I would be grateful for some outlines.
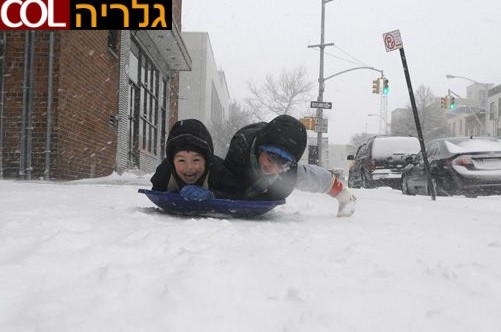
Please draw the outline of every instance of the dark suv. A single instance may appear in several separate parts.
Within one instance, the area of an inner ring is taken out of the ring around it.
[[[380,186],[389,186],[395,189],[399,189],[401,184],[401,176],[402,170],[407,164],[404,159],[405,156],[416,154],[420,151],[420,144],[417,138],[409,136],[397,136],[382,135],[372,137],[366,142],[359,146],[355,155],[348,155],[348,160],[354,160],[349,170],[348,182],[348,186],[354,188],[374,188]]]

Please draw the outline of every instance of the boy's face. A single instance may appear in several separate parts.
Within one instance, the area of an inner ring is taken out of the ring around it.
[[[204,156],[196,152],[188,151],[178,151],[174,156],[173,161],[176,172],[181,179],[187,184],[192,184],[196,183],[205,171],[205,160]]]
[[[267,175],[278,174],[287,170],[288,168],[289,167],[285,167],[276,161],[276,158],[274,158],[273,154],[263,151],[259,154],[258,159],[258,161],[261,171],[264,175]]]

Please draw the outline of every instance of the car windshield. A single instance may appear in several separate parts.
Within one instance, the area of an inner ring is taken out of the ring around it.
[[[459,153],[482,152],[501,152],[501,140],[497,139],[489,138],[474,138],[470,139],[466,138],[464,139],[453,139],[445,141],[446,146],[448,151],[452,153]]]

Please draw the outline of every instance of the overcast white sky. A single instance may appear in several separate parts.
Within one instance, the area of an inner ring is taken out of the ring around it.
[[[326,48],[324,77],[350,68],[367,65],[384,70],[385,76],[390,80],[390,94],[388,98],[388,111],[409,105],[409,96],[399,52],[386,52],[382,38],[383,33],[398,29],[401,33],[414,91],[422,84],[430,87],[436,96],[445,95],[449,88],[463,96],[470,82],[463,79],[446,79],[445,74],[451,74],[467,77],[480,82],[501,84],[501,46],[499,41],[501,29],[501,3],[495,0],[430,0],[412,1],[390,0],[384,1],[350,0],[335,0],[326,4],[325,42],[335,42],[335,47]],[[217,65],[225,72],[232,98],[241,102],[248,95],[247,84],[249,80],[260,81],[268,74],[276,75],[283,69],[291,69],[299,65],[305,65],[313,82],[317,82],[319,71],[319,51],[307,46],[320,43],[320,26],[321,0],[255,0],[251,1],[219,0],[183,0],[183,31],[205,31],[209,33]],[[367,70],[357,70],[327,80],[324,101],[333,101],[333,109],[325,112],[329,120],[329,133],[330,143],[347,143],[353,134],[363,132],[367,126],[369,131],[377,132],[379,119],[366,114],[379,112],[380,97],[371,93],[372,80],[380,74]],[[316,84],[312,100],[317,98],[318,88]],[[304,105],[307,112],[310,105]]]

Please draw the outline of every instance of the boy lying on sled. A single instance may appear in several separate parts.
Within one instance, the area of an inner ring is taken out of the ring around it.
[[[227,198],[237,200],[279,200],[287,198],[294,188],[312,192],[326,193],[338,200],[338,217],[346,217],[354,213],[356,198],[337,178],[328,171],[315,165],[298,165],[297,162],[304,152],[306,144],[306,128],[296,119],[287,115],[277,117],[268,123],[262,122],[250,125],[241,129],[233,136],[228,153],[224,161],[213,153],[212,139],[207,129],[200,121],[193,119],[178,121],[170,131],[166,146],[167,157],[158,167],[152,179],[153,190],[179,192],[182,197],[187,200],[203,201],[212,198]]]

